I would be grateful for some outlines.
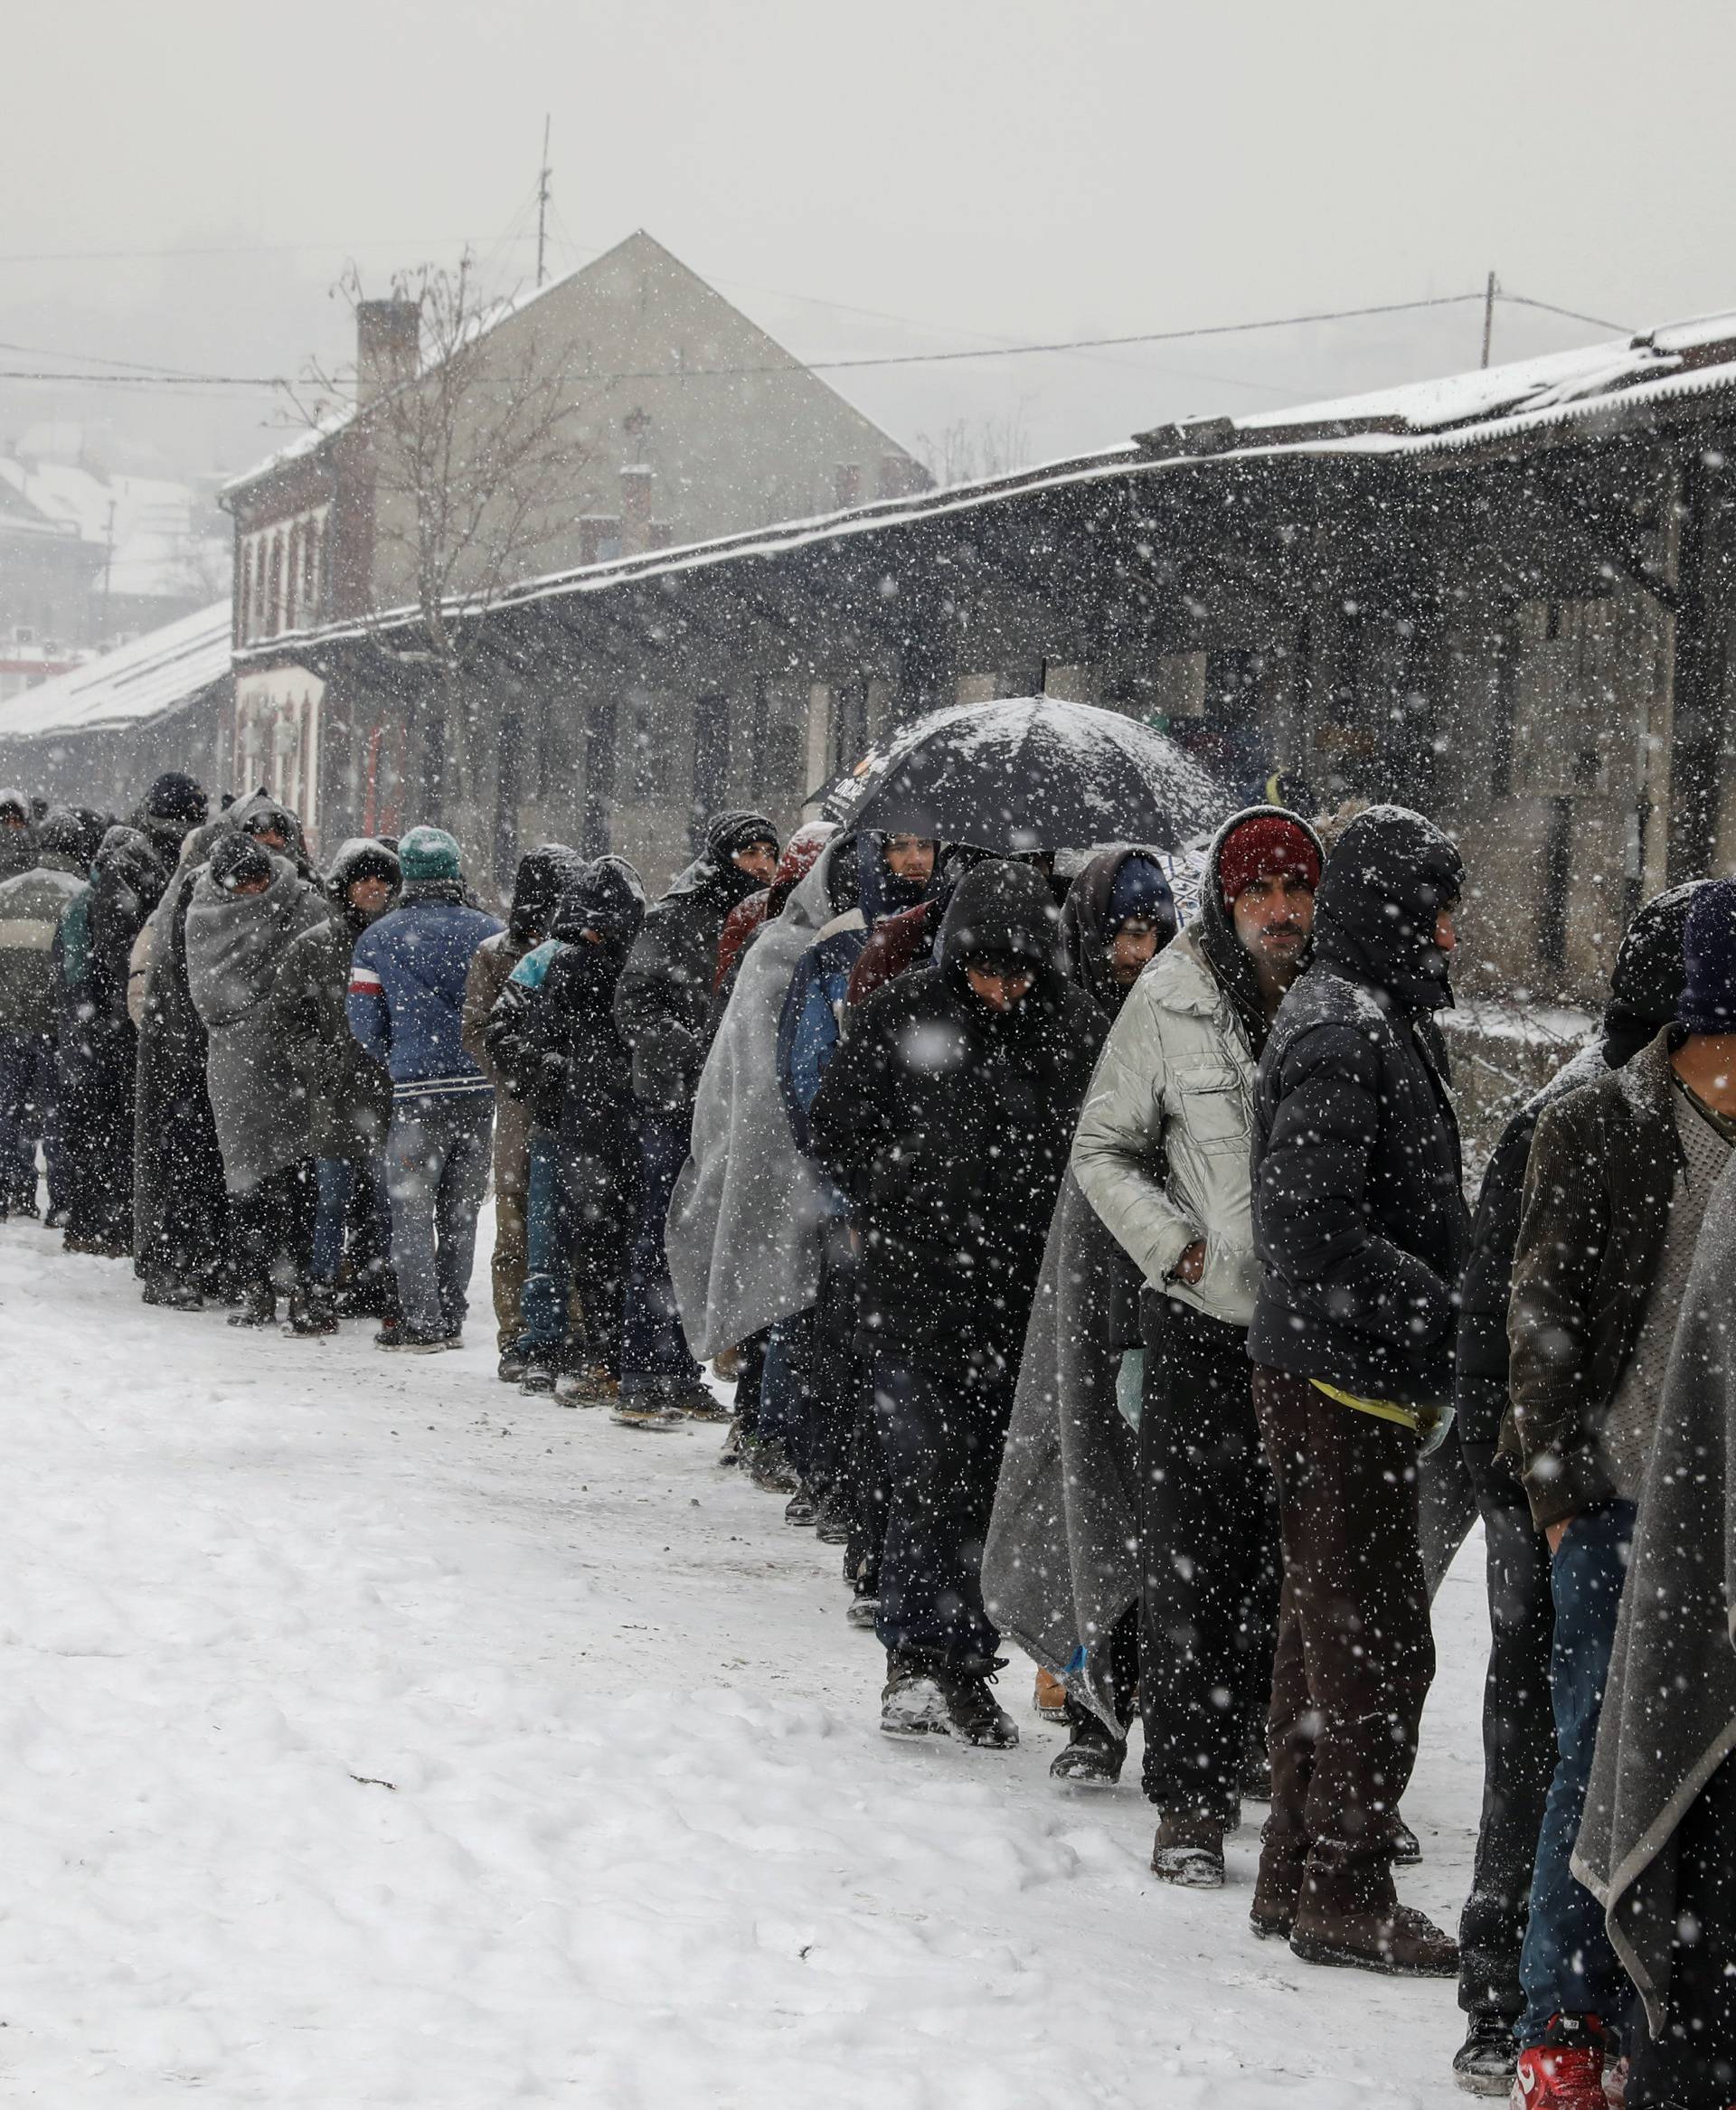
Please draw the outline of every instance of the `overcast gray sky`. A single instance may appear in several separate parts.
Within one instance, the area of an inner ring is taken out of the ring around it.
[[[545,109],[552,116],[558,264],[568,268],[643,225],[806,357],[1171,328],[1476,289],[1492,265],[1508,287],[1629,325],[1736,306],[1736,208],[1728,89],[1736,72],[1736,8],[1727,0],[70,0],[9,14],[5,116],[0,127],[0,340],[36,350],[168,362],[205,371],[290,372],[341,347],[343,315],[325,291],[350,253],[371,278],[472,240],[504,286],[529,278],[531,203]],[[1481,315],[1473,307],[1090,356],[999,359],[841,378],[838,384],[907,441],[955,419],[1022,420],[1033,456],[1093,445],[1184,411],[1245,410],[1477,363]],[[269,402],[0,384],[0,442],[43,415],[112,420],[186,469],[236,466],[272,443]],[[1589,341],[1598,331],[1507,307],[1496,322],[1496,358]]]

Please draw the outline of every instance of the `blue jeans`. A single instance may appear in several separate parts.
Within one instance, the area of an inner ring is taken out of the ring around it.
[[[401,1309],[408,1328],[423,1336],[457,1333],[464,1324],[474,1256],[476,1217],[486,1182],[493,1125],[492,1097],[475,1093],[398,1101],[393,1108],[386,1147],[386,1170],[392,1215],[392,1257]]]
[[[886,1518],[880,1558],[877,1636],[887,1650],[929,1653],[954,1663],[991,1659],[1000,1638],[983,1605],[980,1568],[1013,1401],[1016,1372],[1005,1371],[988,1383],[876,1357],[873,1368],[875,1418],[887,1493]]]
[[[0,1211],[27,1198],[33,1202],[36,1186],[35,1156],[37,1141],[44,1141],[50,1171],[51,1202],[59,1198],[53,1117],[55,1062],[53,1041],[47,1035],[0,1033]]]
[[[675,1184],[691,1147],[691,1116],[670,1117],[641,1114],[637,1127],[641,1176],[638,1225],[627,1253],[624,1301],[621,1387],[624,1394],[684,1391],[700,1386],[700,1371],[686,1343],[674,1295],[665,1245],[665,1227]]]
[[[1580,1823],[1636,1521],[1635,1503],[1612,1500],[1575,1517],[1550,1566],[1554,1613],[1551,1687],[1558,1753],[1538,1843],[1519,1971],[1524,2007],[1517,2028],[1522,2049],[1543,2043],[1551,2017],[1593,2015],[1619,2030],[1633,1992],[1607,1937],[1603,1907],[1571,1877],[1569,1863]]]
[[[813,1355],[816,1311],[811,1308],[778,1323],[771,1328],[767,1343],[756,1431],[763,1439],[778,1441],[800,1478],[808,1479],[808,1440],[813,1405]]]
[[[313,1279],[326,1286],[336,1284],[344,1255],[351,1201],[359,1190],[371,1209],[376,1225],[376,1248],[383,1257],[390,1246],[390,1206],[382,1162],[374,1158],[360,1163],[339,1158],[321,1158],[316,1161],[317,1201],[313,1245]]]

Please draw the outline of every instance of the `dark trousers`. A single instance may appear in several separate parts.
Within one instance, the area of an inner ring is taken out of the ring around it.
[[[1142,1546],[1139,1685],[1145,1731],[1144,1791],[1160,1809],[1235,1825],[1245,1757],[1262,1747],[1270,1697],[1280,1578],[1277,1507],[1255,1418],[1245,1331],[1171,1300],[1147,1299],[1151,1314],[1139,1435]]]
[[[531,1136],[527,1214],[527,1268],[522,1299],[525,1344],[561,1361],[589,1359],[619,1377],[626,1255],[636,1199],[636,1183],[620,1163],[591,1153],[574,1150],[552,1131],[535,1128]]]
[[[1722,2110],[1736,2100],[1736,1759],[1725,1760],[1678,1828],[1675,1839],[1677,1933],[1672,1947],[1668,2011],[1660,2038],[1653,2039],[1641,2030],[1629,2038],[1632,2064],[1627,2096],[1628,2110]]]
[[[54,1044],[48,1035],[0,1033],[0,1215],[12,1207],[34,1207],[37,1197],[36,1147],[39,1141],[47,1144],[51,1204],[59,1199],[54,1126]]]
[[[230,1207],[243,1282],[250,1287],[270,1287],[286,1271],[293,1287],[300,1288],[311,1280],[318,1190],[315,1161],[310,1158],[272,1173],[244,1193],[231,1196]]]
[[[875,1388],[872,1365],[860,1362],[861,1380],[853,1413],[846,1466],[846,1500],[848,1536],[844,1551],[845,1578],[877,1592],[890,1504],[889,1482],[879,1436]]]
[[[627,1251],[621,1353],[623,1393],[687,1391],[700,1387],[700,1373],[683,1331],[669,1272],[665,1244],[665,1227],[675,1184],[691,1147],[691,1115],[670,1117],[642,1114],[637,1125],[641,1177],[637,1226]]]
[[[61,1144],[67,1181],[66,1229],[69,1239],[130,1250],[133,1230],[134,1113],[137,1035],[130,1021],[94,1018],[85,1022],[60,1046],[57,1079]]]
[[[1000,1637],[984,1608],[980,1580],[981,1562],[1015,1388],[1016,1372],[1002,1371],[987,1381],[973,1374],[944,1375],[924,1367],[876,1357],[873,1367],[874,1403],[881,1455],[886,1477],[887,1513],[881,1555],[877,1636],[890,1652],[917,1652],[957,1663],[986,1664]]]
[[[1578,1882],[1569,1868],[1589,1781],[1637,1513],[1635,1503],[1613,1500],[1576,1516],[1550,1564],[1554,1617],[1550,1686],[1557,1751],[1537,1848],[1521,1964],[1524,2007],[1517,2027],[1521,2048],[1540,2044],[1552,2015],[1595,2015],[1619,2031],[1633,1995],[1606,1934],[1604,1908]]]
[[[202,1062],[181,1072],[171,1089],[157,1088],[147,1099],[142,1078],[136,1128],[135,1236],[139,1270],[149,1280],[187,1282],[207,1290],[220,1287],[232,1270],[231,1220],[222,1158]]]
[[[1274,1892],[1307,1881],[1327,1910],[1354,1912],[1382,1908],[1392,1902],[1391,1832],[1415,1762],[1420,1719],[1436,1665],[1418,1533],[1415,1433],[1334,1401],[1301,1377],[1257,1366],[1253,1399],[1278,1502],[1284,1578],[1268,1738],[1272,1766],[1271,1813],[1264,1836],[1261,1878]]]
[[[1461,1446],[1485,1527],[1491,1638],[1483,1704],[1484,1789],[1471,1889],[1461,1916],[1459,2004],[1466,2012],[1516,2020],[1523,2006],[1518,1969],[1539,1834],[1555,1759],[1554,1728],[1547,1702],[1553,1622],[1546,1540],[1533,1525],[1524,1494],[1513,1472],[1495,1459],[1493,1445],[1467,1443]]]
[[[390,1207],[383,1159],[319,1158],[316,1162],[317,1209],[312,1254],[312,1277],[322,1285],[335,1286],[339,1281],[347,1248],[356,1280],[379,1273],[390,1265]]]

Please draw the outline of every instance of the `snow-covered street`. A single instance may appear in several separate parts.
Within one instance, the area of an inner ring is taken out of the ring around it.
[[[993,2110],[1033,2106],[1446,2105],[1459,2025],[1451,1983],[1392,1983],[1307,1967],[1246,1931],[1256,1832],[1243,1828],[1226,1893],[1167,1890],[1146,1873],[1152,1823],[1134,1776],[1108,1799],[1068,1798],[1044,1774],[1061,1735],[1035,1722],[1022,1658],[1000,1681],[1025,1741],[1011,1757],[888,1744],[876,1727],[881,1652],[844,1624],[835,1552],[781,1523],[781,1504],[717,1468],[717,1428],[650,1436],[500,1387],[479,1299],[463,1353],[407,1361],[373,1353],[365,1325],[318,1344],[235,1334],[220,1316],[146,1310],[127,1264],[70,1258],[35,1224],[0,1229],[9,1552],[0,1573],[5,1775],[0,1806],[0,2094],[47,2105],[801,2105]],[[1437,1606],[1442,1661],[1408,1811],[1428,1857],[1403,1891],[1452,1926],[1465,1889],[1481,1774],[1477,1704],[1485,1628],[1476,1540]]]

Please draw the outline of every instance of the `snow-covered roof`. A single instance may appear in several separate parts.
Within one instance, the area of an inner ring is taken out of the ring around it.
[[[228,674],[231,651],[231,603],[226,598],[73,668],[0,704],[0,741],[59,733],[86,733],[135,725],[170,713]]]
[[[195,492],[179,481],[125,474],[109,476],[73,461],[0,457],[0,482],[56,528],[106,553],[108,592],[114,595],[185,599],[209,589],[227,575],[230,555],[226,539],[199,532],[195,517]]]
[[[995,476],[693,543],[604,561],[519,582],[496,598],[492,606],[499,612],[548,599],[608,592],[618,587],[873,535],[892,528],[984,510],[1034,493],[1304,457],[1417,457],[1500,445],[1554,424],[1602,420],[1612,424],[1675,400],[1736,389],[1736,313],[1664,326],[1628,339],[1379,391],[1240,418],[1205,419],[1158,428],[1135,439]],[[416,610],[407,608],[310,633],[291,633],[236,654],[238,660],[275,657],[315,636],[334,642],[416,620]],[[460,620],[469,612],[460,598],[448,611]]]

